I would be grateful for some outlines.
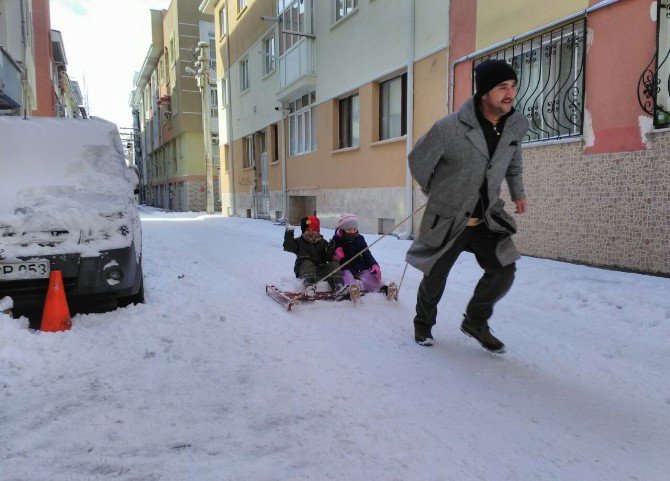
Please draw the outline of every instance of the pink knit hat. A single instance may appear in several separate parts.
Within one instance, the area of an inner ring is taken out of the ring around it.
[[[353,214],[343,214],[339,219],[337,223],[337,229],[349,229],[353,228],[358,229],[358,218]]]

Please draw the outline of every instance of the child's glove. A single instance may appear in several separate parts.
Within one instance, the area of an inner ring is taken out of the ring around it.
[[[375,276],[377,280],[381,280],[382,275],[380,267],[376,264],[370,268],[370,272],[375,275]]]
[[[294,230],[294,226],[293,226],[287,222],[286,222],[285,226],[285,230],[293,232]]]
[[[337,261],[341,261],[345,256],[345,254],[342,247],[338,247],[334,252],[333,259]]]

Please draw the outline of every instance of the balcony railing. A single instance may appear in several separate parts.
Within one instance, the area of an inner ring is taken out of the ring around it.
[[[501,49],[474,62],[473,67],[487,58],[505,59],[518,74],[518,92],[515,102],[515,109],[527,116],[529,123],[529,130],[524,141],[529,142],[557,139],[581,135],[584,115],[584,71],[586,19],[581,19],[575,22],[551,30]]]
[[[314,55],[314,38],[304,37],[279,58],[279,63],[280,91],[306,76],[315,74]]]
[[[21,95],[21,70],[18,65],[4,49],[0,46],[0,109],[15,109],[20,108],[22,104]]]
[[[653,116],[655,128],[670,126],[670,15],[670,0],[658,0],[657,5],[657,40],[656,50],[653,57],[642,73],[638,82],[638,101],[643,111]]]

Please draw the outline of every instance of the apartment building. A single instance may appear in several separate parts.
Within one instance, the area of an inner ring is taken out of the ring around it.
[[[67,60],[61,31],[51,29],[49,0],[0,0],[0,114],[69,117],[86,117],[86,108],[79,92],[78,85],[74,86],[67,73]]]
[[[473,68],[479,62],[489,57],[506,59],[519,73],[519,91],[515,106],[529,118],[530,128],[524,146],[525,183],[530,206],[528,213],[518,217],[520,231],[515,240],[524,254],[580,263],[670,276],[670,165],[668,154],[670,117],[669,66],[669,1],[629,0],[568,0],[557,2],[474,0],[451,3],[451,77],[454,83],[451,95],[454,110],[473,93]]]
[[[406,164],[406,155],[416,139],[416,133],[446,113],[448,5],[438,0],[387,2],[368,0],[315,1],[311,0],[203,0],[201,9],[216,16],[218,80],[221,101],[221,125],[222,186],[224,213],[298,223],[301,216],[317,214],[324,226],[333,227],[340,213],[357,212],[363,232],[388,232],[413,211],[417,201]],[[410,222],[395,229],[410,233]],[[430,93],[416,101],[415,91]]]
[[[517,70],[520,88],[515,107],[527,116],[531,127],[524,142],[525,176],[531,211],[519,217],[518,245],[524,254],[592,265],[664,275],[670,274],[670,165],[667,160],[670,121],[669,0],[569,0],[558,2],[476,0],[383,2],[375,0],[203,0],[199,8],[215,16],[220,107],[223,213],[297,223],[302,215],[317,214],[329,228],[341,212],[357,212],[363,232],[395,232],[406,236],[416,232],[421,213],[405,224],[397,225],[426,200],[413,184],[406,167],[406,155],[414,143],[440,117],[457,109],[473,92],[473,68],[488,57],[505,59]]]
[[[152,41],[142,66],[135,78],[135,88],[131,96],[130,104],[137,113],[136,119],[140,133],[144,162],[142,176],[144,182],[143,201],[155,206],[176,211],[197,211],[206,209],[208,196],[205,140],[215,143],[213,150],[218,152],[218,111],[215,78],[215,60],[204,65],[206,97],[211,98],[210,105],[203,106],[203,97],[193,69],[199,55],[195,50],[200,42],[214,46],[214,17],[200,13],[195,3],[189,0],[173,0],[167,10],[151,10]],[[214,197],[213,202],[220,211],[219,188],[208,193]],[[204,123],[210,124],[214,134],[203,135]],[[214,156],[215,172],[218,172],[218,156]],[[203,118],[203,111],[210,119]]]

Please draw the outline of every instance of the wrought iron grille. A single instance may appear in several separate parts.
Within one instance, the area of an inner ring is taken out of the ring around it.
[[[529,121],[529,130],[523,142],[534,142],[582,135],[584,112],[584,71],[586,18],[577,21],[540,34],[476,59],[473,63],[473,69],[484,60],[491,58],[496,59],[504,59],[517,71],[519,89],[515,102],[515,109],[526,115]]]
[[[638,101],[643,111],[654,117],[654,127],[665,127],[670,126],[670,0],[659,0],[657,4],[657,35],[656,50],[653,57],[642,73],[638,82]]]

